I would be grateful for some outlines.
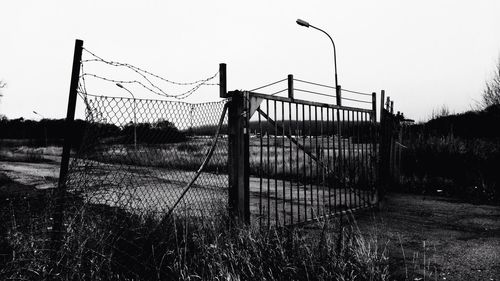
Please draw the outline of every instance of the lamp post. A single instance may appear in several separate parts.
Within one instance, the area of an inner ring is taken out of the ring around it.
[[[328,33],[321,29],[310,24],[306,21],[299,19],[297,19],[296,22],[298,25],[303,26],[308,28],[310,27],[320,31],[328,36],[333,46],[334,60],[335,80],[335,86],[337,92],[338,90],[338,85],[337,70],[336,57],[336,53],[335,44],[332,38]]]
[[[45,124],[43,124],[44,135],[45,141],[45,146],[49,145],[48,144],[47,135],[47,129]],[[37,112],[33,110],[33,113],[39,116],[43,119],[47,119],[44,116]]]
[[[137,149],[137,141],[136,124],[137,123],[136,116],[136,101],[135,97],[130,90],[129,90],[119,83],[116,83],[116,86],[123,89],[129,93],[132,97],[134,102],[133,112],[134,118],[134,149]]]

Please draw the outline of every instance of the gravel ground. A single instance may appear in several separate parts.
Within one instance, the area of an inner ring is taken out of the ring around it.
[[[487,205],[476,205],[445,198],[403,194],[390,194],[379,211],[367,213],[356,216],[356,222],[363,233],[372,233],[376,232],[381,243],[386,243],[391,265],[392,279],[399,280],[500,280],[500,207]]]

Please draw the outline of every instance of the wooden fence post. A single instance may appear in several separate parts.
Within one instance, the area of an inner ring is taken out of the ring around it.
[[[71,140],[73,135],[72,132],[72,127],[74,120],[77,96],[77,90],[79,81],[81,61],[83,45],[83,41],[77,39],[75,42],[74,55],[73,60],[68,102],[67,113],[64,126],[65,128],[65,133],[58,185],[56,192],[55,207],[53,218],[54,222],[53,225],[51,243],[52,256],[51,258],[52,262],[56,262],[57,255],[62,237],[63,213],[65,201],[66,184],[69,166],[71,148],[72,144]]]
[[[228,155],[229,187],[229,211],[237,220],[248,224],[250,221],[249,198],[249,139],[248,122],[249,116],[248,93],[239,91],[228,92],[231,99],[228,110],[228,139],[229,151]]]

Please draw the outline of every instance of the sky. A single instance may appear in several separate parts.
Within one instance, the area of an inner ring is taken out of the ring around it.
[[[298,26],[295,22],[298,17],[328,32],[335,42],[339,83],[343,88],[370,93],[384,89],[394,102],[394,109],[417,121],[428,119],[433,110],[445,105],[453,112],[462,112],[470,109],[480,98],[486,81],[492,77],[495,65],[500,57],[500,1],[493,0],[347,1],[94,1],[44,1],[8,0],[2,2],[0,13],[0,79],[7,83],[0,101],[0,113],[10,118],[23,117],[27,119],[64,118],[66,112],[75,39],[84,39],[84,47],[105,59],[133,64],[167,79],[180,82],[193,81],[211,76],[217,72],[219,63],[227,63],[228,90],[249,90],[292,74],[297,78],[330,85],[334,85],[332,44],[325,35],[315,29]],[[218,100],[218,87],[206,85],[187,100],[194,102]],[[123,89],[95,84],[88,91],[95,94],[127,96]],[[104,72],[109,77],[120,78],[121,73]],[[88,66],[97,73],[105,70]],[[311,100],[321,99],[316,96],[305,97]],[[80,104],[77,116],[83,116]],[[137,91],[137,95],[144,98],[149,97]]]

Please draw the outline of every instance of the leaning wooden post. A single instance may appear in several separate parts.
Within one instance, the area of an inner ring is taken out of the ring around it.
[[[220,63],[219,66],[219,84],[220,94],[220,98],[227,98],[227,83],[226,64],[224,63]]]
[[[234,91],[228,93],[231,99],[228,110],[228,130],[229,134],[228,139],[229,151],[228,155],[229,183],[229,210],[232,215],[238,221],[246,223],[250,223],[249,198],[249,149],[248,114],[249,103],[248,92]]]
[[[294,99],[294,84],[293,75],[291,74],[289,74],[287,78],[288,78],[288,98],[292,100]]]
[[[69,166],[71,146],[72,146],[71,140],[73,135],[72,130],[76,107],[77,91],[79,81],[81,61],[83,45],[83,41],[76,39],[75,45],[69,93],[67,112],[64,126],[65,130],[65,134],[63,148],[58,185],[56,192],[56,199],[55,210],[53,220],[54,220],[52,232],[52,261],[55,262],[57,257],[57,252],[59,249],[62,236],[63,215],[65,200],[66,184]]]

